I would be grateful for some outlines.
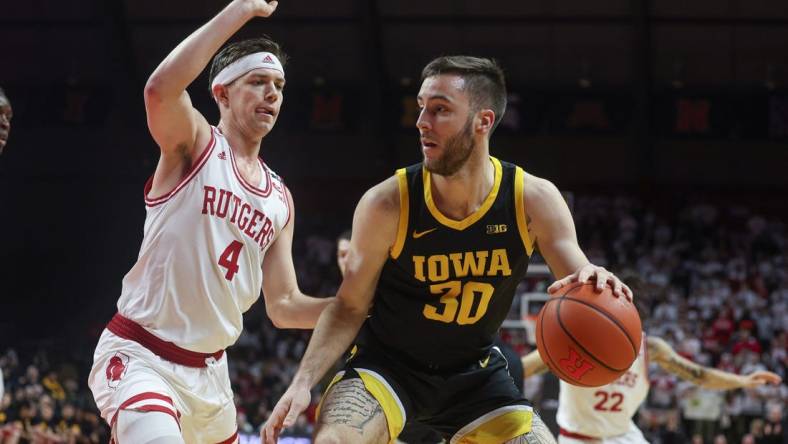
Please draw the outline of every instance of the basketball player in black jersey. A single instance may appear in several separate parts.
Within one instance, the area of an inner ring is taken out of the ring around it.
[[[315,443],[385,443],[395,440],[407,420],[431,426],[452,443],[555,443],[554,438],[517,389],[505,369],[505,361],[491,344],[511,305],[515,288],[525,274],[531,253],[536,246],[558,279],[547,291],[554,292],[570,282],[594,279],[599,290],[610,284],[616,297],[632,298],[629,289],[606,269],[591,265],[579,247],[569,209],[555,186],[489,154],[489,138],[503,114],[507,100],[503,73],[494,61],[466,56],[440,57],[424,67],[418,101],[421,111],[417,122],[424,162],[404,169],[369,190],[357,205],[345,276],[336,298],[321,315],[297,374],[261,431],[265,444],[274,444],[281,428],[290,426],[310,402],[310,389],[354,341],[358,349],[324,394],[318,417]]]
[[[405,444],[438,444],[444,442],[440,433],[425,425],[415,421],[406,423],[402,432],[399,436],[397,442]],[[524,371],[520,357],[515,350],[497,335],[492,346],[498,348],[505,359],[507,364],[506,368],[515,386],[518,390],[522,391],[524,383]],[[338,267],[342,276],[345,274],[350,243],[351,235],[351,230],[345,230],[338,236],[336,245],[337,261]]]

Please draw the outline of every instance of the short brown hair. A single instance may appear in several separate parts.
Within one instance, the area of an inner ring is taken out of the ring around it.
[[[493,110],[495,114],[495,120],[491,132],[498,126],[505,112],[507,101],[507,96],[504,73],[502,69],[494,59],[483,58],[470,56],[443,56],[435,59],[424,67],[421,77],[422,83],[426,78],[446,74],[453,74],[462,77],[465,81],[465,91],[469,94],[472,110],[477,111],[483,108],[488,108]]]
[[[266,35],[262,35],[261,37],[234,42],[224,47],[214,56],[211,65],[208,84],[210,89],[214,78],[227,66],[237,60],[249,54],[260,52],[269,52],[275,55],[280,61],[283,67],[287,64],[288,57],[279,44]]]

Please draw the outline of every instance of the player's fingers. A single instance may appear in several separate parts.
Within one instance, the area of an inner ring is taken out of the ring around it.
[[[745,377],[745,384],[744,384],[746,388],[754,388],[765,384],[766,381],[763,378],[764,375],[759,370],[750,374]]]
[[[274,0],[275,1],[271,1],[267,4],[271,7],[271,11],[269,12],[273,13],[276,9],[278,5],[278,1]]]
[[[619,280],[615,278],[613,278],[613,292],[616,297],[626,297],[625,293],[623,291],[623,283]]]
[[[591,266],[586,266],[581,269],[577,274],[577,281],[581,283],[586,283],[592,275],[594,275],[596,271],[595,267]]]
[[[623,289],[623,291],[628,301],[632,302],[633,298],[633,294],[631,290],[627,285],[622,283]]]
[[[275,444],[275,439],[270,437],[278,433],[276,432],[282,427],[282,423],[288,410],[288,406],[281,404],[277,404],[272,412],[265,425],[270,440],[272,440],[272,444]]]
[[[276,426],[269,429],[269,434],[268,436],[269,444],[277,444],[278,442],[278,438],[282,429],[282,427],[278,426]]]
[[[601,270],[596,271],[596,278],[595,287],[597,292],[600,292],[604,290],[612,276],[609,272]]]
[[[288,428],[294,425],[298,417],[301,413],[304,410],[294,403],[290,405],[290,408],[283,422],[283,427]]]
[[[574,275],[570,275],[554,282],[553,284],[549,286],[547,290],[550,294],[554,293],[564,286],[571,282],[571,280]]]
[[[757,378],[750,378],[747,385],[747,388],[755,388],[761,386],[765,384],[765,381]]]
[[[299,413],[295,413],[295,412],[291,410],[291,411],[285,419],[283,423],[283,428],[287,428],[292,427],[295,423],[297,419],[300,412]]]
[[[783,380],[780,376],[774,373],[766,371],[757,371],[753,376],[760,381],[764,383],[778,384]]]
[[[277,444],[278,442],[278,438],[281,430],[282,429],[278,427],[273,429],[269,435],[269,444]]]

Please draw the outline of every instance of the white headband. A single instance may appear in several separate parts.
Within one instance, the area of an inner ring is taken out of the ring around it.
[[[211,89],[220,84],[225,85],[230,83],[251,71],[260,68],[266,68],[280,71],[284,76],[284,70],[282,65],[278,58],[273,54],[269,52],[259,52],[244,56],[228,65],[221,70],[212,81]]]

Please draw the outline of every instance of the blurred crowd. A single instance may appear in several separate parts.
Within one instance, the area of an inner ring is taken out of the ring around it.
[[[682,205],[679,210],[672,204],[655,205],[634,197],[579,197],[575,200],[574,211],[580,243],[591,261],[620,273],[627,269],[639,273],[646,285],[636,297],[648,305],[651,316],[643,320],[645,332],[665,338],[681,355],[705,365],[736,373],[747,373],[764,368],[785,377],[788,361],[788,233],[781,218],[763,216],[738,205],[705,203]],[[651,394],[636,419],[651,443],[762,444],[785,442],[787,385],[723,392],[697,388],[651,365]],[[6,389],[0,410],[0,443],[108,443],[108,429],[98,416],[86,383],[87,373],[68,363],[51,365],[44,351],[22,359],[11,349],[0,358]],[[277,330],[267,319],[261,302],[245,316],[245,329],[237,344],[228,351],[240,433],[253,436],[289,383],[308,342],[309,331]],[[311,295],[333,295],[339,283],[334,236],[311,235],[296,240],[296,265],[302,290]],[[313,429],[315,409],[322,387],[316,387],[312,405],[289,433],[293,436],[309,436]],[[529,280],[521,290],[541,291],[550,283],[546,280]],[[515,349],[525,354],[529,348],[519,336],[507,334]],[[539,392],[539,384],[532,395],[543,401],[553,395]]]
[[[661,205],[623,197],[578,197],[574,211],[580,243],[592,262],[618,272],[633,271],[645,281],[636,297],[649,306],[650,317],[643,320],[644,330],[667,341],[683,356],[703,365],[745,375],[757,370],[770,370],[785,378],[788,365],[788,234],[782,218],[763,216],[743,206],[726,203],[692,203],[677,208],[673,202]],[[788,389],[785,384],[726,392],[701,389],[651,364],[650,368],[651,388],[648,400],[641,409],[638,422],[651,443],[783,443],[788,437],[784,432]],[[544,282],[536,284],[536,290],[544,286]]]
[[[0,358],[0,365],[4,378],[4,392],[0,406],[0,443],[5,444],[27,443],[44,444],[66,443],[68,444],[107,443],[109,439],[108,429],[99,415],[86,384],[86,374],[73,364],[63,364],[51,365],[47,352],[39,352],[21,359],[15,350],[9,348]]]

